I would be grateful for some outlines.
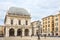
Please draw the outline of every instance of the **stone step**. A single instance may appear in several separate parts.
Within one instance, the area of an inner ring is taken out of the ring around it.
[[[5,38],[0,38],[0,40],[38,40],[38,38],[36,37],[3,37]],[[44,37],[39,38],[42,40],[60,40],[60,37],[45,37],[47,38]]]
[[[4,40],[4,37],[0,37],[0,40]]]
[[[31,37],[5,37],[5,40],[31,40]]]

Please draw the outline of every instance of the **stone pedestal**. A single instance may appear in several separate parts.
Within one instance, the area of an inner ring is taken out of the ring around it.
[[[9,29],[6,28],[6,37],[9,37]]]

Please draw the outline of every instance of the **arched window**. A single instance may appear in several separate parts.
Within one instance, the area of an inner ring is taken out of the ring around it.
[[[26,19],[26,25],[28,25],[28,21]]]
[[[18,21],[19,25],[21,25],[21,20]]]
[[[27,29],[25,29],[25,36],[29,36],[29,30]]]
[[[13,25],[13,19],[11,19],[11,25]]]
[[[14,29],[12,27],[9,31],[9,36],[14,36]]]
[[[50,34],[47,35],[50,36]]]
[[[23,30],[19,29],[17,31],[17,36],[22,36],[22,31]]]

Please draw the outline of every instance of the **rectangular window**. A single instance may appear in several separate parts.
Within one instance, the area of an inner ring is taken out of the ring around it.
[[[47,27],[47,25],[44,26]]]
[[[21,20],[18,21],[19,25],[21,25]]]
[[[50,21],[47,22],[50,23]]]
[[[13,25],[13,20],[11,20],[11,25]]]
[[[58,26],[58,23],[56,23],[56,26]]]
[[[44,19],[47,20],[47,19],[48,18]]]
[[[47,24],[47,22],[44,23]]]
[[[57,21],[58,21],[58,18],[54,19]]]
[[[54,24],[52,24],[52,27],[54,27]]]
[[[48,27],[50,27],[50,24],[48,24]]]
[[[26,21],[26,25],[28,25],[28,21]]]
[[[55,26],[58,26],[58,23],[55,23]]]
[[[50,32],[50,28],[48,28],[48,32]]]
[[[52,23],[54,23],[54,20],[52,20]]]
[[[55,30],[55,32],[58,32],[58,27],[56,27]]]
[[[54,31],[54,28],[51,29]]]
[[[48,17],[48,20],[50,20],[50,17]]]

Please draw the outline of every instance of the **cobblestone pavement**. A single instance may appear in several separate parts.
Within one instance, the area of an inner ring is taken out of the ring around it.
[[[0,37],[0,40],[4,40],[4,37]]]
[[[38,38],[36,37],[0,37],[0,40],[38,40]],[[48,37],[44,38],[46,37],[41,37],[40,40],[60,40],[60,37]]]

